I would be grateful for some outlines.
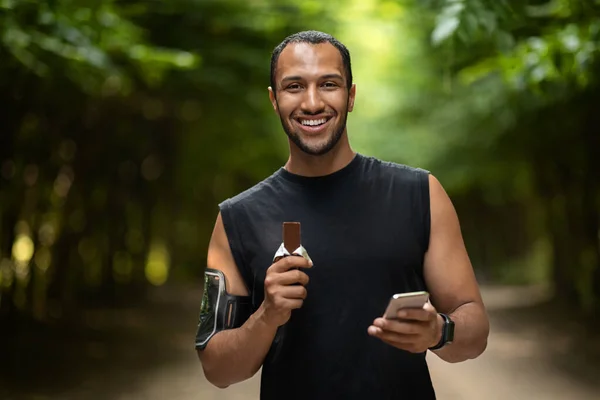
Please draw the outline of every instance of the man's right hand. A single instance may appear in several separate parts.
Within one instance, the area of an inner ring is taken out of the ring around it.
[[[292,310],[300,308],[307,294],[306,285],[309,281],[308,275],[299,268],[311,268],[313,264],[301,256],[287,256],[275,262],[267,269],[266,276],[264,283],[264,300],[262,304],[265,320],[269,324],[278,327],[284,324],[289,320]]]

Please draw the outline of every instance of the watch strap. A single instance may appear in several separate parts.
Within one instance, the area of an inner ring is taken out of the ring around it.
[[[443,313],[437,313],[444,319],[444,323],[442,327],[442,334],[439,342],[434,346],[428,349],[431,350],[436,350],[440,349],[453,341],[454,329],[454,323],[449,316]]]

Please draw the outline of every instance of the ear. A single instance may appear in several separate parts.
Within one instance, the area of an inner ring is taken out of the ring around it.
[[[274,91],[273,90],[271,87],[268,87],[269,97],[271,103],[273,108],[276,113],[278,112],[277,106],[277,102]]]
[[[352,84],[352,86],[349,91],[348,102],[348,112],[352,112],[354,107],[355,98],[356,90],[356,84]]]

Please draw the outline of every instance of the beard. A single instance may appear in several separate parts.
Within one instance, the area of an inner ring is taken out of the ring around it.
[[[309,155],[318,156],[324,155],[331,151],[337,144],[341,138],[346,128],[347,118],[347,109],[341,114],[342,118],[333,128],[332,132],[325,143],[321,143],[317,145],[312,145],[303,140],[297,129],[294,129],[292,124],[280,115],[281,124],[287,136],[300,150]]]

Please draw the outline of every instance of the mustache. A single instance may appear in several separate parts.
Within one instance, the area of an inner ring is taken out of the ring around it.
[[[311,113],[305,112],[292,115],[292,118],[311,117],[317,116],[328,117],[333,117],[337,114],[335,113],[328,112],[324,112],[318,111],[320,112]]]

